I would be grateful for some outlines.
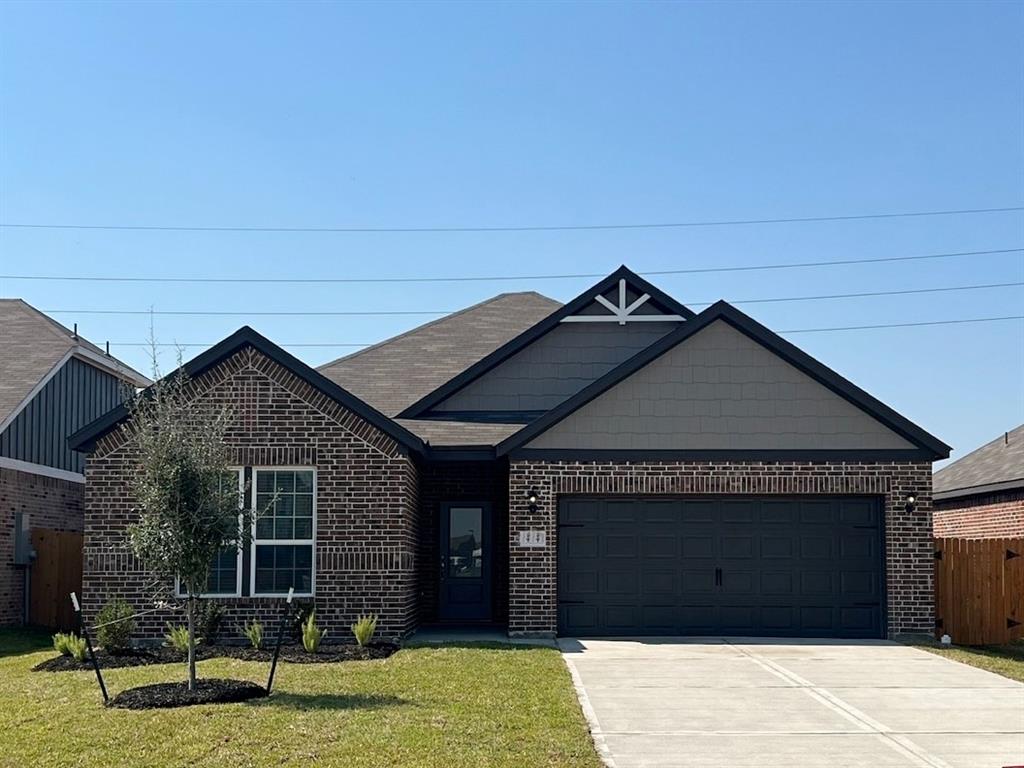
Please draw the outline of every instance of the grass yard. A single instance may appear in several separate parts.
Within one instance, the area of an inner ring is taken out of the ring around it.
[[[232,766],[343,766],[347,768],[485,766],[567,766],[591,768],[600,767],[565,667],[556,650],[545,648],[448,647],[404,649],[386,660],[332,664],[279,664],[272,697],[253,702],[137,712],[103,707],[93,672],[30,672],[32,666],[54,655],[46,635],[0,630],[0,766]],[[159,665],[111,670],[104,675],[111,694],[142,684],[185,679],[184,665]],[[200,662],[200,675],[246,679],[265,684],[268,664],[225,659]]]
[[[906,643],[938,655],[992,672],[1024,683],[1024,641],[1020,640],[1004,645],[971,647],[967,646],[946,646],[936,641],[914,639]]]

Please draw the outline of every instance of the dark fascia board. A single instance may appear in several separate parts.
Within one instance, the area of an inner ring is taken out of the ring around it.
[[[961,488],[940,492],[934,492],[933,497],[934,501],[940,501],[956,499],[974,496],[982,496],[1005,491],[1024,489],[1024,478],[1017,479]]]
[[[196,378],[223,361],[243,347],[249,345],[343,406],[352,411],[397,441],[402,447],[417,453],[425,452],[425,444],[420,438],[284,350],[248,326],[244,327],[183,365],[188,377]],[[121,405],[76,432],[68,438],[68,444],[74,451],[88,452],[94,449],[97,441],[129,416],[126,406]]]
[[[527,424],[543,416],[546,411],[539,410],[531,411],[432,411],[421,416],[420,420],[433,421],[450,421],[474,423],[519,424]]]
[[[843,377],[726,302],[720,301],[713,304],[675,330],[652,344],[550,411],[544,416],[498,444],[497,455],[502,456],[521,447],[578,409],[666,352],[718,320],[726,322],[865,412],[922,450],[922,458],[948,458],[951,448]],[[896,457],[900,450],[886,452]]]
[[[688,320],[696,316],[693,311],[622,265],[614,272],[583,292],[578,296],[522,333],[405,409],[397,418],[420,418],[434,407],[468,384],[524,348],[557,326],[563,318],[576,313],[593,301],[595,295],[603,293],[616,285],[620,279],[625,279],[633,286],[650,295],[651,299]]]
[[[847,450],[809,449],[805,450],[697,449],[661,450],[631,449],[535,449],[519,448],[511,451],[507,454],[510,459],[538,460],[554,462],[584,462],[711,461],[805,462],[874,462],[887,460],[900,461],[930,460],[934,453],[925,449],[871,449]]]

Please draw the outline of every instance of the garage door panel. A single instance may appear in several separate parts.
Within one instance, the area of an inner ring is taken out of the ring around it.
[[[716,556],[715,537],[711,535],[694,536],[684,535],[682,539],[681,553],[684,560],[713,558]]]
[[[819,559],[824,560],[831,559],[833,555],[833,544],[831,535],[800,536],[800,557],[806,560],[813,559]]]
[[[594,635],[637,635],[652,634],[883,637],[882,603],[885,588],[880,505],[874,499],[710,498],[692,499],[638,498],[588,499],[580,497],[560,505],[560,527],[558,544],[559,628],[563,634]]]
[[[760,537],[760,553],[762,559],[789,559],[793,558],[798,549],[796,537],[789,535],[766,535]]]
[[[682,592],[686,594],[713,594],[715,591],[715,572],[713,568],[706,569],[690,569],[682,571]]]
[[[643,535],[641,545],[641,551],[644,558],[653,559],[669,559],[678,560],[680,553],[679,539],[675,536],[671,536],[662,534],[654,534],[652,535]]]
[[[640,576],[639,572],[635,570],[626,571],[618,570],[608,571],[603,574],[603,583],[604,593],[608,595],[617,596],[627,595],[632,596],[639,596],[640,592],[638,588]]]
[[[608,558],[636,558],[638,553],[638,547],[637,536],[632,534],[610,534],[605,536],[601,540],[602,544],[599,548],[603,557]]]

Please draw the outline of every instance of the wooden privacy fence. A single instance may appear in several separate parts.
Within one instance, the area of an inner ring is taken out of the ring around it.
[[[965,645],[1001,644],[1024,637],[1024,538],[1004,539],[974,539],[936,538],[935,546],[936,636],[949,634],[954,644]]]
[[[29,620],[31,624],[68,631],[77,628],[77,620],[69,598],[71,592],[81,593],[83,557],[83,534],[37,528],[32,531],[32,546],[36,553],[36,558],[31,566],[30,577]]]

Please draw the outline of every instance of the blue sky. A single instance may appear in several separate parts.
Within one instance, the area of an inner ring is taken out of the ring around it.
[[[1024,205],[1023,4],[971,3],[545,4],[4,4],[0,10],[0,222],[212,226],[479,226],[589,224],[816,216]],[[347,234],[163,232],[0,229],[0,273],[26,275],[281,277],[383,277],[608,272],[623,262],[636,271],[891,256],[1024,247],[1024,215],[1001,213],[968,216],[710,228],[575,232]],[[1024,420],[1024,322],[792,335],[791,340],[964,453]],[[44,310],[454,310],[506,290],[536,290],[566,301],[593,280],[529,280],[495,283],[364,285],[178,285],[3,281],[0,296],[20,296]],[[1024,262],[1020,253],[892,264],[652,278],[687,303],[1022,281]],[[938,294],[740,306],[775,330],[1021,314],[1024,295],[1020,287]],[[374,342],[424,321],[425,317],[251,317],[156,317],[161,342],[215,342],[246,322],[278,342]],[[54,315],[95,341],[142,343],[149,332],[147,316]],[[292,348],[316,365],[351,349]],[[146,371],[144,348],[114,345],[113,352]]]

